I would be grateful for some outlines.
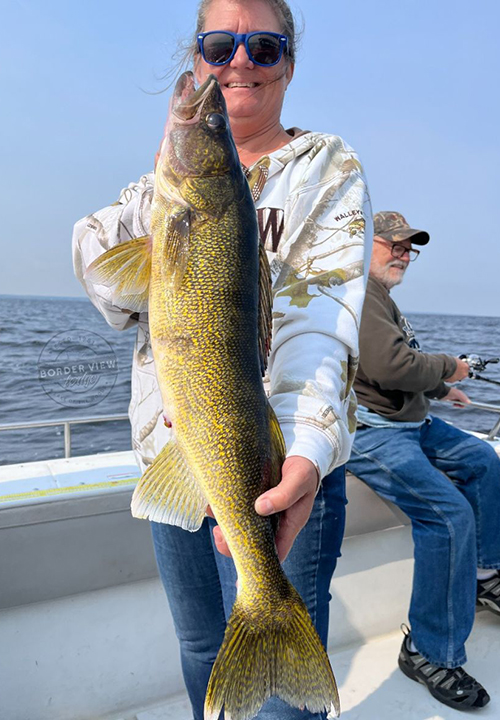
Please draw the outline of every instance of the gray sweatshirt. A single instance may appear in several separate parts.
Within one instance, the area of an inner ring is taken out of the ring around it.
[[[360,329],[360,362],[354,385],[359,404],[391,420],[405,422],[420,422],[428,414],[429,398],[443,398],[450,390],[443,381],[455,373],[456,361],[453,357],[443,354],[432,354],[421,352],[410,325],[390,296],[388,291],[375,277],[369,276]]]

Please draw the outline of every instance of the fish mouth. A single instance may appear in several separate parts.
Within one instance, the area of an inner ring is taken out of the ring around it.
[[[184,123],[194,123],[200,118],[202,111],[207,99],[212,98],[216,100],[214,96],[218,93],[222,99],[222,94],[217,80],[215,76],[211,74],[199,88],[195,90],[194,74],[190,71],[186,71],[181,75],[176,84],[173,96],[172,105],[172,113],[176,118]]]
[[[172,188],[179,187],[186,178],[217,175],[223,174],[237,157],[237,152],[230,132],[225,100],[216,77],[210,74],[197,90],[192,71],[186,71],[179,78],[175,86],[170,103],[170,110],[164,137],[156,170],[158,188],[162,187],[164,196],[172,197]],[[207,117],[216,125],[215,129],[207,124]],[[182,204],[186,203],[176,195],[176,199]]]

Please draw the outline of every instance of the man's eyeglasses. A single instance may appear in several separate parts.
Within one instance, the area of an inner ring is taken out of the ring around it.
[[[203,59],[209,64],[219,66],[229,63],[233,58],[239,45],[243,43],[249,59],[256,65],[268,67],[277,64],[288,47],[288,37],[277,33],[265,31],[239,34],[228,31],[211,31],[204,33],[200,33],[197,37],[198,47]]]
[[[402,258],[407,252],[409,255],[409,261],[412,262],[418,258],[420,251],[413,249],[409,249],[405,246],[399,243],[390,243],[389,241],[381,240],[374,238],[374,241],[387,246],[390,246],[391,253],[393,257],[398,258]]]

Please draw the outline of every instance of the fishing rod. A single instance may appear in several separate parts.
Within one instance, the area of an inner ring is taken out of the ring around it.
[[[481,372],[485,372],[487,364],[496,364],[500,362],[500,357],[494,357],[486,359],[483,359],[477,355],[473,354],[467,355],[463,354],[458,357],[465,361],[469,366],[469,378],[486,382],[500,386],[500,381],[494,380],[478,374]]]
[[[498,357],[483,359],[477,355],[473,354],[467,355],[463,354],[458,357],[469,364],[469,378],[486,382],[500,386],[500,382],[490,378],[486,378],[478,373],[485,371],[488,364],[496,364],[500,362],[500,358]],[[471,401],[467,404],[459,402],[455,403],[463,408],[474,408],[494,412],[500,414],[500,406],[496,406],[488,403],[480,403]],[[500,429],[500,418],[490,430],[487,436],[487,440],[494,440]]]

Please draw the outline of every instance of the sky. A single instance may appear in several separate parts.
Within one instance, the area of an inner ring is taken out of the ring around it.
[[[304,31],[294,76],[283,110],[283,124],[341,135],[360,155],[368,180],[374,210],[400,211],[413,227],[428,230],[432,240],[408,271],[403,285],[392,292],[403,311],[499,316],[500,237],[497,217],[500,157],[498,79],[500,75],[498,40],[500,5],[497,0],[485,0],[474,5],[462,0],[349,0],[298,0],[291,5]],[[3,220],[1,232],[0,294],[83,296],[83,290],[72,274],[71,228],[78,219],[117,200],[120,189],[151,169],[167,113],[169,92],[155,94],[167,84],[159,78],[172,66],[171,56],[179,41],[194,32],[196,1],[151,0],[143,5],[127,0],[87,0],[81,3],[53,0],[0,0],[3,33],[0,45],[0,160],[1,164],[0,193]]]

